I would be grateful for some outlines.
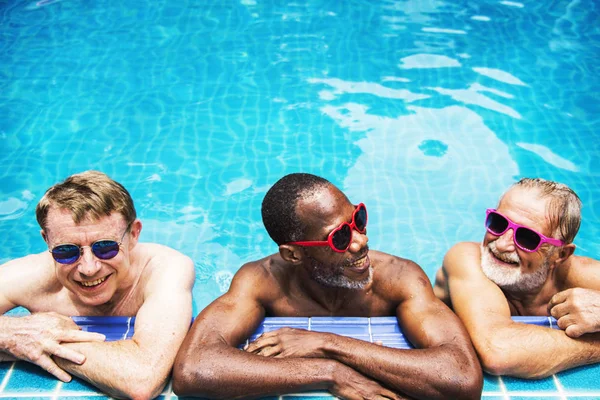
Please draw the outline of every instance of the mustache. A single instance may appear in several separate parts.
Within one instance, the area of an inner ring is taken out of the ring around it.
[[[488,246],[488,251],[490,251],[494,256],[502,261],[512,263],[520,263],[520,259],[516,251],[514,252],[508,253],[504,253],[498,252],[495,242],[491,242]]]
[[[361,253],[357,255],[357,256],[350,260],[345,261],[343,264],[343,266],[347,266],[367,256],[369,251],[368,245],[365,245],[365,246],[361,252]]]

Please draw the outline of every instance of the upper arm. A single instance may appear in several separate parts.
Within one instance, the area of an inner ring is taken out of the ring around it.
[[[43,286],[48,277],[48,273],[53,275],[54,269],[48,268],[48,263],[44,253],[41,253],[12,260],[0,266],[0,315],[18,306],[29,307],[28,300],[40,298],[36,292],[39,286]]]
[[[198,349],[210,347],[220,343],[233,347],[237,346],[254,332],[264,317],[265,311],[261,301],[261,289],[266,287],[268,279],[267,274],[262,267],[254,264],[249,264],[242,267],[236,274],[227,293],[215,300],[199,314],[194,323],[180,350],[180,356],[186,359],[199,356]]]
[[[195,278],[195,272],[193,262],[187,257],[169,248],[166,253],[150,261],[151,274],[144,289],[144,301],[136,315],[135,328],[133,340],[146,354],[165,361],[169,368],[174,357],[190,326],[192,313],[192,289]]]
[[[397,316],[405,334],[412,344],[419,348],[435,347],[445,343],[454,342],[458,339],[464,344],[468,343],[468,336],[460,321],[444,303],[435,296],[429,280],[419,266],[413,263],[410,269],[404,272],[403,285],[407,286],[403,297],[405,298],[399,305],[397,309]]]
[[[463,322],[475,347],[479,351],[490,347],[491,336],[505,328],[513,326],[510,308],[505,296],[501,289],[484,275],[481,268],[480,253],[478,247],[471,243],[459,243],[449,250],[444,259],[444,266],[448,279],[448,286],[454,311]]]

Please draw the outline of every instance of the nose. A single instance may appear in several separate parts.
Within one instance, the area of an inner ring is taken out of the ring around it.
[[[504,252],[513,252],[516,250],[514,240],[514,233],[513,229],[508,229],[506,232],[496,239],[496,246],[499,251]]]
[[[350,245],[348,250],[353,253],[359,253],[366,246],[368,242],[368,238],[366,234],[366,232],[363,234],[355,230],[354,229],[352,237],[352,241]]]
[[[83,246],[81,251],[83,252],[79,263],[78,268],[79,272],[83,275],[90,276],[94,276],[101,268],[101,263],[94,256],[89,246]]]

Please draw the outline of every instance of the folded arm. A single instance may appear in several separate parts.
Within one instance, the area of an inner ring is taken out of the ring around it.
[[[454,310],[464,323],[471,337],[485,371],[495,375],[507,375],[525,378],[543,378],[563,370],[600,361],[600,334],[589,334],[577,339],[570,338],[564,331],[514,322],[511,318],[510,308],[505,296],[498,286],[489,280],[481,271],[479,249],[474,243],[460,243],[452,248],[445,257],[443,267],[448,278],[448,286]]]
[[[329,390],[339,397],[349,399],[362,399],[374,394],[395,399],[400,397],[353,370],[334,360],[307,358],[295,358],[281,359],[267,358],[238,349],[237,346],[253,333],[263,319],[265,311],[258,298],[268,289],[260,277],[261,273],[260,268],[243,268],[236,275],[228,293],[216,300],[199,315],[180,350],[175,363],[173,375],[173,389],[178,396],[200,396],[208,398],[253,398],[272,395],[322,389]]]
[[[264,334],[247,347],[247,351],[269,357],[283,358],[296,357],[315,357],[336,360],[383,384],[391,389],[408,395],[412,398],[433,399],[451,398],[456,399],[468,398],[475,399],[480,397],[482,386],[482,374],[480,366],[467,334],[459,320],[442,302],[435,298],[426,276],[416,265],[412,273],[415,281],[406,295],[407,299],[400,304],[397,311],[399,320],[405,334],[418,349],[396,349],[334,334],[286,328]]]
[[[191,291],[194,280],[194,264],[185,256],[179,260],[171,260],[172,264],[160,269],[152,276],[145,289],[145,301],[136,316],[133,339],[99,343],[75,343],[67,345],[86,356],[86,360],[81,366],[55,356],[55,360],[61,368],[91,383],[110,395],[119,398],[149,399],[158,395],[166,383],[177,351],[187,332],[191,321]]]

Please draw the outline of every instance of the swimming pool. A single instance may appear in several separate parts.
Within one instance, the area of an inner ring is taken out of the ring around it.
[[[523,176],[538,176],[563,182],[574,188],[583,200],[583,223],[576,241],[578,255],[600,257],[599,113],[599,8],[594,1],[557,1],[545,5],[532,1],[350,1],[262,2],[257,0],[188,2],[142,1],[132,3],[64,1],[15,1],[0,7],[0,162],[0,262],[45,249],[34,215],[35,205],[47,187],[71,174],[92,168],[104,171],[129,189],[144,225],[141,239],[170,245],[195,259],[197,275],[193,301],[196,313],[225,290],[239,265],[276,251],[260,221],[260,203],[268,187],[287,172],[302,171],[324,176],[344,190],[353,202],[364,202],[370,208],[369,246],[417,261],[432,280],[446,250],[456,241],[481,239],[484,214],[508,185]]]

